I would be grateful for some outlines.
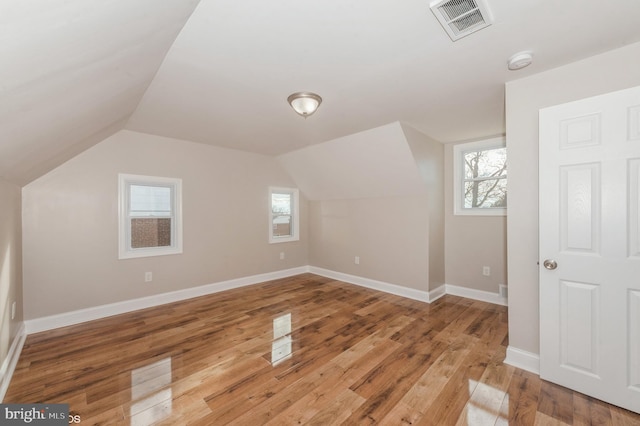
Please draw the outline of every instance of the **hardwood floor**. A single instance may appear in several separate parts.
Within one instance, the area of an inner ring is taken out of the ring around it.
[[[640,425],[640,416],[544,381],[535,375],[502,363],[507,345],[507,308],[448,295],[430,305],[309,274],[297,276],[28,336],[4,403],[69,403],[72,414],[80,416],[82,425],[132,424],[201,425],[328,425],[332,424],[429,425]]]

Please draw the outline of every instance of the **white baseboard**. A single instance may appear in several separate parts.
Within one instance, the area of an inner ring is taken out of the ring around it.
[[[429,292],[410,288],[371,279],[334,271],[312,266],[309,266],[309,272],[329,278],[346,282],[368,288],[424,302],[431,302]]]
[[[499,293],[494,293],[463,287],[447,284],[445,284],[446,290],[446,294],[448,294],[467,298],[486,302],[500,305],[504,306],[508,306],[508,302],[507,298],[501,297]]]
[[[0,402],[4,401],[4,398],[7,391],[16,366],[27,335],[24,323],[22,323],[19,328],[6,356],[0,368]]]
[[[535,374],[539,375],[540,371],[540,358],[538,354],[533,353],[509,346],[506,352],[506,356],[504,363],[523,369]]]
[[[308,272],[334,279],[420,301],[430,303],[447,294],[503,305],[507,305],[507,300],[498,294],[446,284],[430,291],[419,290],[385,282],[311,266],[301,266],[301,267],[244,277],[156,295],[88,308],[50,316],[28,320],[24,322],[26,334],[30,334],[81,323],[133,311],[152,307],[255,284]]]
[[[499,295],[499,293],[494,293],[446,284],[440,286],[433,290],[429,291],[419,290],[371,279],[317,267],[309,266],[307,271],[315,274],[369,288],[424,302],[431,303],[443,296],[448,294],[505,306],[507,306],[507,299]]]
[[[123,301],[69,312],[25,321],[26,333],[30,334],[81,323],[124,313],[197,297],[246,286],[309,272],[309,267],[304,266],[295,268],[250,276],[220,282],[141,298]]]
[[[447,285],[443,284],[442,285],[433,290],[432,289],[429,293],[429,303],[433,302],[438,299],[447,294],[446,286]]]

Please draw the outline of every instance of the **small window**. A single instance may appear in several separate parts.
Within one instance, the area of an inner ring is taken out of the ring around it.
[[[455,145],[453,149],[454,153],[454,210],[456,215],[506,215],[507,201],[507,155],[504,138],[495,138],[482,141]]]
[[[270,188],[269,193],[270,207],[269,242],[272,243],[295,241],[299,240],[298,190],[290,188]]]
[[[182,253],[181,194],[181,179],[119,174],[119,181],[119,255],[120,259]]]

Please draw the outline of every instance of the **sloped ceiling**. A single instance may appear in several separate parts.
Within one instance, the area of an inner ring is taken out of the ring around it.
[[[198,3],[193,0],[0,0],[0,177],[18,183],[26,183],[124,127],[145,92],[171,45]]]
[[[308,199],[313,200],[332,200],[416,195],[427,193],[427,187],[420,174],[415,160],[400,123],[396,122],[386,125],[280,155],[278,159]]]
[[[121,128],[267,154],[278,155],[401,120],[442,143],[504,133],[504,82],[522,77],[639,41],[640,0],[573,0],[551,1],[529,0],[486,0],[495,20],[494,25],[452,43],[430,11],[428,0],[389,1],[385,0],[282,0],[274,2],[259,0],[0,0],[0,177],[23,185]],[[325,99],[317,113],[305,120],[295,114],[285,102],[289,93],[305,90],[317,92]],[[534,51],[535,64],[518,72],[507,71],[506,60],[521,49]]]

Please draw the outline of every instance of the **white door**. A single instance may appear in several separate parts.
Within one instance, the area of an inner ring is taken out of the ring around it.
[[[640,412],[640,87],[638,87],[540,110],[539,194],[540,212],[540,374],[542,378],[636,412]]]

